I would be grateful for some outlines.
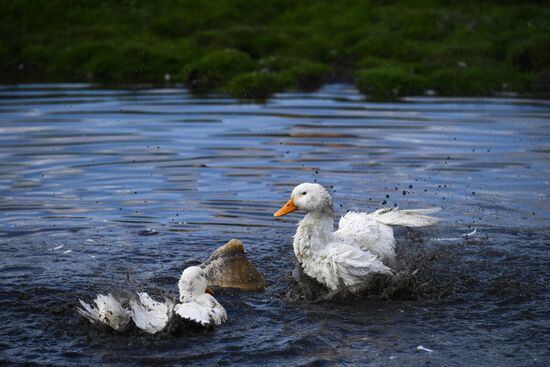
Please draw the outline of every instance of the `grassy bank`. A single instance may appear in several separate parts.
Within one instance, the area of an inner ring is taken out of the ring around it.
[[[320,1],[260,0],[160,1],[71,1],[47,0],[21,1],[0,0],[0,72],[1,82],[38,81],[94,81],[114,83],[181,81],[194,91],[226,91],[240,98],[264,98],[277,91],[296,89],[313,89],[328,81],[353,81],[362,92],[374,99],[389,99],[404,95],[418,95],[430,90],[440,95],[492,95],[500,92],[513,91],[537,97],[550,97],[550,7],[543,2],[483,1]]]

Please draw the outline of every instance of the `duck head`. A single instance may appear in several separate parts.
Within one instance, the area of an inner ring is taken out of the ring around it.
[[[187,299],[191,298],[195,298],[206,293],[213,294],[213,292],[208,286],[208,281],[205,275],[205,271],[201,267],[197,266],[192,266],[187,268],[183,271],[178,283],[178,286],[180,294],[180,301],[182,302]]]
[[[303,210],[309,213],[314,212],[332,212],[332,199],[328,191],[322,186],[316,183],[302,183],[294,188],[291,194],[290,200],[281,208],[276,213],[275,211],[274,216],[279,217],[298,210]]]

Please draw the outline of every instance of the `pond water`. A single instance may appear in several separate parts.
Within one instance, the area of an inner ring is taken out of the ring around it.
[[[110,365],[244,364],[249,365],[357,364],[362,365],[548,365],[550,361],[550,289],[550,207],[548,203],[550,168],[550,101],[509,98],[409,98],[397,103],[370,103],[348,85],[329,85],[314,93],[280,93],[263,104],[241,103],[222,95],[195,97],[182,88],[103,89],[89,84],[37,84],[0,87],[0,316],[0,361],[7,364]],[[433,270],[433,282],[450,277],[450,294],[430,294],[414,299],[367,300],[347,305],[290,301],[285,295],[294,263],[291,242],[300,213],[274,219],[273,214],[287,199],[294,185],[313,180],[331,188],[338,215],[350,209],[372,210],[386,205],[407,208],[442,207],[443,223],[413,232],[422,242],[410,244],[410,230],[398,229],[399,247],[424,246],[453,259],[448,269]],[[202,262],[214,249],[233,238],[242,239],[250,258],[266,276],[270,288],[258,294],[221,289],[216,296],[229,312],[230,322],[213,330],[170,338],[110,333],[92,326],[77,315],[74,308],[79,297],[90,301],[97,293],[136,284],[145,289],[161,287],[175,293],[177,280],[183,267]],[[456,237],[475,229],[478,233],[468,241]],[[159,233],[152,236],[139,235],[149,228]]]

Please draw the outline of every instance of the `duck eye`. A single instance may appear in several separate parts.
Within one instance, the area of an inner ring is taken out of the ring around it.
[[[307,193],[308,192],[303,192],[302,195],[306,195]]]

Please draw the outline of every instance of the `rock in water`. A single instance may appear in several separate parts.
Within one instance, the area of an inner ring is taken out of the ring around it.
[[[262,291],[267,286],[264,277],[248,259],[245,253],[242,241],[233,239],[216,250],[212,254],[201,266],[204,268],[209,285],[224,287],[237,288],[247,291]]]

